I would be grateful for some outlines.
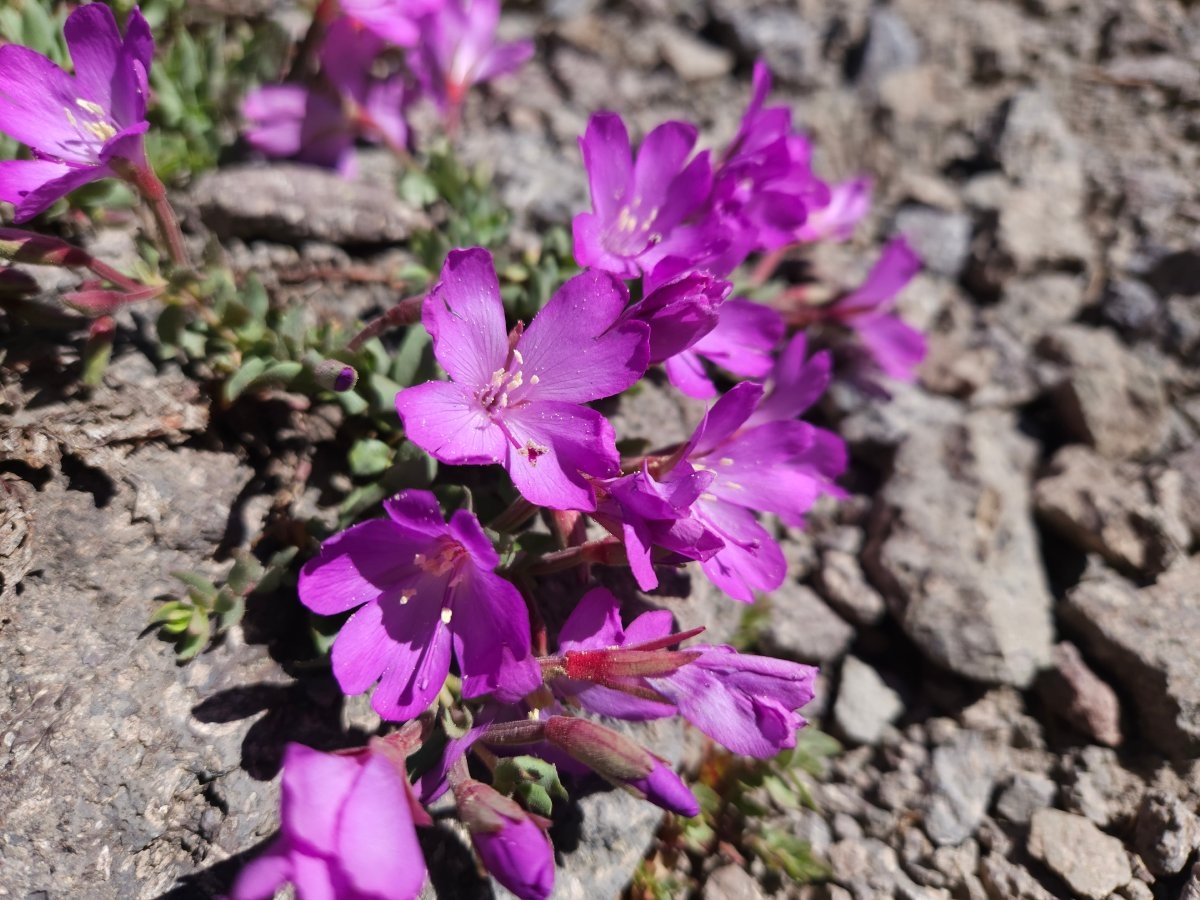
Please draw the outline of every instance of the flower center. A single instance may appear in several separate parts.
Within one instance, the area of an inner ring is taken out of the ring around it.
[[[85,146],[94,147],[96,142],[104,143],[116,135],[118,130],[108,118],[106,111],[99,104],[77,97],[74,102],[76,110],[64,105],[62,112]]]
[[[462,560],[466,558],[468,552],[459,542],[449,537],[442,537],[437,540],[431,553],[427,554],[418,554],[414,560],[415,564],[425,572],[432,576],[443,576],[454,571]]]
[[[643,202],[641,197],[635,196],[631,202],[622,206],[613,225],[605,231],[602,242],[607,250],[618,256],[635,256],[643,251],[648,245],[660,243],[662,235],[651,232],[660,210],[656,207],[645,211],[641,209]]]
[[[522,368],[524,360],[520,351],[514,348],[511,352],[506,366],[493,372],[488,384],[477,391],[476,398],[489,414],[495,414],[508,407],[511,399],[511,394],[525,383],[525,377]],[[540,379],[535,375],[528,380],[531,385],[536,385]]]

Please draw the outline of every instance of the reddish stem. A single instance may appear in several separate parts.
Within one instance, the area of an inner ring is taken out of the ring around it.
[[[393,327],[408,326],[420,321],[422,307],[427,294],[422,293],[402,300],[366,324],[361,331],[347,342],[346,349],[353,351],[359,350],[366,341]]]

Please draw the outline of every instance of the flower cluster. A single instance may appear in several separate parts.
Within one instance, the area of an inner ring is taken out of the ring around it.
[[[885,379],[910,379],[926,348],[921,335],[894,315],[894,299],[920,266],[903,237],[890,242],[861,285],[814,304],[805,284],[771,293],[767,280],[779,255],[816,240],[846,240],[869,207],[866,179],[830,184],[813,173],[811,146],[783,106],[767,106],[770,74],[758,65],[750,102],[734,140],[718,151],[697,150],[698,127],[673,120],[650,130],[636,153],[621,117],[607,111],[592,116],[580,141],[593,207],[573,219],[575,273],[528,322],[508,318],[493,256],[481,247],[451,250],[432,289],[399,305],[396,319],[427,331],[439,377],[398,390],[385,434],[442,464],[437,477],[385,499],[380,515],[327,537],[300,571],[301,604],[338,631],[328,652],[333,676],[346,695],[365,694],[387,727],[363,748],[331,754],[289,744],[284,762],[280,835],[237,879],[235,900],[269,897],[286,882],[303,898],[410,898],[420,893],[426,874],[416,828],[432,824],[424,807],[449,792],[482,865],[514,895],[542,900],[554,887],[553,849],[547,835],[558,774],[593,775],[679,816],[699,815],[701,804],[669,763],[595,717],[636,721],[679,715],[731,752],[766,759],[795,744],[817,670],[691,639],[660,609],[623,621],[621,597],[593,581],[593,566],[626,567],[642,591],[656,591],[665,569],[690,564],[726,596],[746,604],[781,586],[788,575],[778,529],[799,526],[821,496],[837,497],[848,454],[838,435],[803,419],[837,376],[877,392]],[[412,142],[405,112],[419,95],[430,99],[453,130],[469,86],[512,70],[532,54],[530,43],[497,44],[498,0],[320,0],[308,58],[295,67],[312,81],[259,88],[244,101],[251,145],[350,172],[360,138],[404,152]],[[111,174],[127,179],[155,204],[166,197],[145,156],[147,78],[154,40],[136,8],[121,31],[108,6],[90,3],[71,13],[65,29],[74,75],[24,47],[0,46],[0,129],[31,146],[35,159],[0,162],[0,195],[26,220],[75,187]],[[654,365],[683,393],[712,401],[685,442],[629,450],[597,403],[636,386]],[[86,267],[114,290],[90,284],[65,299],[97,317],[88,339],[111,339],[111,311],[130,298],[149,299],[188,279],[142,285],[58,239],[0,228],[0,250],[10,257]],[[305,360],[317,388],[350,390],[356,370],[338,359]],[[187,260],[173,217],[162,211],[159,219],[177,262]],[[469,753],[493,771],[490,784],[471,776]],[[465,478],[476,494],[455,485],[455,467],[488,467]],[[550,588],[545,576],[566,570],[577,576]],[[480,521],[489,501],[504,512]],[[740,268],[757,256],[754,275]]]
[[[436,105],[451,132],[457,127],[465,95],[472,86],[515,70],[533,54],[531,42],[497,43],[498,0],[324,0],[313,27],[323,33],[316,54],[319,72],[309,84],[293,83],[261,87],[247,95],[242,111],[248,126],[247,141],[268,156],[294,158],[352,175],[355,163],[354,145],[357,140],[380,143],[403,155],[411,144],[406,112],[423,95]]]
[[[693,562],[718,589],[744,603],[783,584],[787,567],[776,534],[758,517],[765,512],[796,528],[820,495],[841,495],[835,482],[846,466],[845,444],[833,433],[801,420],[835,377],[835,359],[854,361],[859,381],[870,386],[882,375],[907,379],[923,351],[920,336],[889,312],[891,302],[918,265],[903,239],[893,242],[862,285],[821,306],[775,308],[731,293],[733,272],[752,254],[770,255],[814,240],[846,238],[867,209],[865,179],[830,185],[812,173],[808,140],[793,130],[788,109],[765,106],[770,76],[758,66],[752,102],[733,141],[715,158],[694,150],[699,132],[688,123],[668,122],[652,130],[635,156],[620,117],[597,113],[580,142],[594,206],[574,219],[575,256],[585,271],[567,280],[530,321],[507,321],[493,257],[483,248],[452,250],[419,313],[445,378],[401,389],[394,403],[407,440],[446,466],[501,466],[519,499],[487,529],[464,508],[445,519],[433,494],[409,489],[383,504],[385,515],[329,538],[301,573],[300,599],[322,616],[352,612],[332,645],[333,675],[349,695],[373,688],[372,706],[388,721],[430,724],[450,681],[473,708],[473,725],[447,741],[440,760],[420,777],[420,798],[428,803],[449,788],[484,865],[518,897],[545,898],[554,886],[545,819],[526,806],[467,775],[465,759],[474,750],[493,763],[521,752],[572,773],[589,772],[681,816],[696,815],[700,806],[679,776],[653,753],[587,716],[642,720],[679,714],[732,752],[765,759],[794,744],[817,671],[810,666],[740,653],[729,646],[685,643],[694,633],[677,633],[668,612],[649,611],[623,626],[618,596],[598,586],[582,594],[554,638],[542,623],[538,576],[566,568],[626,564],[643,591],[658,587],[661,568]],[[686,394],[716,399],[686,443],[622,457],[613,425],[589,403],[619,394],[637,383],[654,364]],[[372,15],[348,3],[326,40],[382,41]],[[560,546],[550,553],[515,552],[522,528],[543,508]],[[441,38],[420,45],[456,85],[489,68],[451,62]],[[424,5],[404,30],[394,18],[388,40],[401,43],[439,19]],[[273,858],[291,860],[299,840],[287,822]],[[350,802],[349,793],[312,814],[330,816]],[[451,109],[461,95],[449,89],[431,94]],[[372,87],[357,83],[352,92],[369,106]]]

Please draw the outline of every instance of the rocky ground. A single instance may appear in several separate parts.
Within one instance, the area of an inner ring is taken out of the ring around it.
[[[928,265],[901,303],[907,316],[930,333],[931,352],[918,383],[885,406],[836,390],[819,411],[852,445],[851,500],[823,510],[788,542],[794,577],[772,600],[763,637],[773,651],[824,667],[815,717],[847,746],[813,787],[818,809],[776,816],[830,864],[828,885],[780,887],[756,868],[714,857],[703,898],[1051,898],[1200,900],[1200,554],[1200,7],[1167,0],[896,0],[892,3],[740,0],[555,1],[511,9],[506,29],[539,35],[538,59],[472,109],[464,150],[494,167],[505,201],[520,212],[522,241],[586,206],[585,182],[574,142],[593,109],[616,109],[643,131],[669,116],[699,121],[712,144],[730,137],[748,95],[750,64],[762,56],[817,146],[824,175],[873,174],[878,205],[854,244],[820,253],[819,271],[849,285],[866,270],[881,239],[903,231]],[[281,510],[318,511],[329,497],[298,488],[338,426],[323,410],[217,409],[190,380],[147,362],[142,320],[130,318],[118,357],[98,392],[81,394],[56,349],[32,339],[0,369],[0,659],[0,897],[213,897],[273,828],[283,742],[354,743],[375,725],[364,703],[343,702],[326,674],[281,667],[289,641],[265,603],[220,647],[176,669],[164,644],[139,634],[172,569],[216,570]],[[232,165],[199,181],[182,200],[193,236],[215,228],[237,266],[261,272],[278,297],[364,314],[395,299],[388,286],[360,276],[392,270],[417,217],[370,181],[349,190],[333,177],[286,165],[248,169]],[[594,794],[555,836],[563,853],[562,897],[613,896],[651,845],[657,818],[616,795]],[[617,430],[684,428],[685,411],[651,390]],[[677,604],[685,621],[718,612],[727,633],[737,622],[727,600]],[[463,848],[447,837],[429,843],[444,872],[463,870]],[[100,231],[106,259],[130,251],[126,233]],[[439,896],[464,896],[462,881],[434,872]],[[677,731],[660,742],[685,753]]]

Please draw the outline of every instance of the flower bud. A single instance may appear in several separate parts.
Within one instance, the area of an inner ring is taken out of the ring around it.
[[[556,715],[545,722],[545,736],[548,741],[607,780],[669,811],[688,817],[699,814],[699,804],[682,780],[662,759],[611,729],[589,720]]]
[[[324,360],[312,366],[311,370],[314,378],[321,388],[339,393],[351,390],[357,382],[358,372],[351,366],[336,360]]]
[[[518,804],[489,786],[471,779],[466,779],[453,786],[460,818],[470,833],[472,842],[486,868],[499,883],[523,900],[545,900],[553,890],[555,872],[552,846],[536,820]]]

